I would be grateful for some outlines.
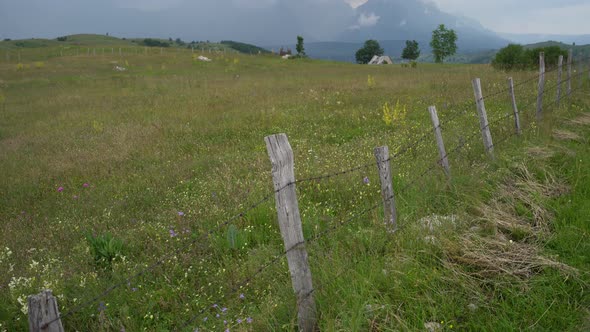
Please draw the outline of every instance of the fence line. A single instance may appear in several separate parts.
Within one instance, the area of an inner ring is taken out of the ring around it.
[[[298,183],[306,181],[314,181],[342,175],[372,166],[379,165],[379,161],[342,171],[320,176],[290,181],[276,188],[273,193],[269,194],[252,204],[242,211],[219,224],[215,227],[206,231],[203,235],[176,249],[140,271],[111,286],[101,293],[89,300],[83,302],[58,317],[43,324],[42,329],[67,317],[95,303],[100,299],[106,296],[116,289],[145,274],[152,271],[174,255],[187,249],[238,218],[243,216],[259,206],[269,201],[271,197]],[[317,234],[309,240],[297,242],[284,251],[274,257],[267,263],[262,266],[235,289],[239,289],[248,283],[271,266],[277,263],[283,255],[288,254],[306,243],[312,243],[340,227],[353,221],[370,212],[378,209],[382,202],[378,202],[366,209]],[[480,132],[476,131],[465,140],[452,149],[435,162],[415,179],[403,187],[400,192],[403,192],[436,168],[440,167],[440,163],[450,155],[458,152],[469,142],[477,137]],[[487,129],[514,114],[509,113],[486,124],[480,129]],[[568,77],[566,81],[570,83],[574,77],[580,77],[590,70],[589,69]],[[517,133],[513,133],[502,137],[495,144],[503,143]],[[404,149],[403,154],[418,144],[415,142]],[[401,154],[397,154],[384,160],[380,162],[389,162]],[[570,94],[581,89],[581,85],[569,91]],[[429,129],[419,140],[425,139],[432,129]],[[559,99],[550,103],[549,107],[559,104]],[[393,194],[388,197],[384,197],[383,201],[393,200]],[[539,92],[544,93],[552,87],[548,87]],[[434,130],[441,129],[440,123]],[[186,327],[195,319],[188,321]],[[490,98],[498,95],[493,93]],[[309,293],[314,292],[313,288]],[[481,99],[476,97],[476,101]]]

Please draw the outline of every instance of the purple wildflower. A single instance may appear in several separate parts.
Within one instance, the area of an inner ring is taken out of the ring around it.
[[[60,192],[62,192],[64,189],[65,188],[61,186],[59,187],[58,187],[57,191]]]
[[[171,228],[169,231],[171,237],[176,237],[178,234]]]
[[[230,332],[229,328],[226,328],[225,332]]]
[[[135,288],[130,289],[134,292],[138,290],[138,288],[133,287]]]
[[[179,211],[177,212],[178,216],[182,216],[180,217],[184,216],[184,212],[183,211]]]
[[[211,307],[216,308],[219,306],[216,304],[215,304]]]
[[[237,319],[237,323],[240,324],[244,321],[241,319]]]
[[[218,314],[216,314],[216,318],[219,318],[221,316]]]
[[[223,321],[224,325],[227,325],[227,320],[225,320]]]
[[[221,309],[222,314],[223,313],[227,312],[228,309],[225,307]]]
[[[245,297],[245,296],[242,292],[239,296],[240,299],[244,299]]]
[[[247,323],[250,324],[254,321],[253,320],[251,317],[247,317],[249,318],[246,318]]]
[[[364,177],[363,182],[364,183],[368,185],[370,182],[368,177]]]
[[[83,186],[84,188],[88,188],[90,185],[88,183],[84,183]]]
[[[74,199],[78,199],[78,195],[74,195],[73,198]]]
[[[104,302],[100,302],[99,304],[98,311],[101,312],[106,310],[106,306],[105,306]]]

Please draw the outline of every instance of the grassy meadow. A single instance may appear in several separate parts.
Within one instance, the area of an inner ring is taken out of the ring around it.
[[[263,137],[276,133],[286,133],[294,150],[296,178],[303,179],[374,162],[373,147],[388,145],[391,153],[404,152],[391,161],[401,230],[388,233],[379,208],[340,224],[380,201],[380,185],[376,165],[337,177],[299,183],[297,189],[305,237],[327,234],[306,245],[310,257],[320,331],[509,331],[513,330],[572,331],[590,329],[588,285],[590,216],[589,133],[590,84],[587,73],[574,81],[575,94],[554,106],[556,72],[547,75],[546,112],[541,123],[534,120],[537,81],[533,72],[504,73],[485,65],[366,66],[313,60],[283,60],[277,57],[206,53],[214,61],[201,63],[189,49],[151,50],[149,54],[111,54],[109,45],[106,54],[68,53],[64,57],[54,45],[22,50],[20,63],[13,55],[8,62],[0,50],[0,174],[0,331],[27,330],[26,297],[45,288],[54,290],[62,314],[65,331],[296,331],[296,304],[285,258],[257,274],[258,269],[284,250],[272,197],[228,225],[222,223],[272,193],[271,167]],[[489,160],[483,151],[471,80],[481,77],[497,159]],[[437,106],[451,165],[452,179],[447,181],[441,169],[432,167],[439,157],[427,107]],[[506,78],[513,75],[525,134],[514,137]],[[87,303],[112,285],[121,285],[105,296]],[[149,266],[149,272],[127,279]]]

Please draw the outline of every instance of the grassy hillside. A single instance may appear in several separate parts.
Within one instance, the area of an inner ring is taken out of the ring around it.
[[[26,296],[50,287],[58,299],[66,330],[93,331],[97,330],[268,331],[296,330],[296,304],[277,223],[269,161],[263,137],[286,132],[294,151],[296,178],[301,180],[366,165],[342,175],[300,182],[296,184],[305,238],[310,260],[320,331],[361,331],[470,330],[497,331],[520,330],[576,331],[588,329],[589,236],[589,131],[590,83],[586,74],[574,82],[575,93],[555,108],[555,72],[548,75],[543,121],[535,120],[536,83],[533,72],[513,72],[524,134],[514,137],[510,101],[505,91],[507,74],[482,65],[421,65],[416,69],[393,66],[365,66],[313,60],[283,60],[277,57],[205,53],[213,62],[198,62],[199,51],[98,54],[72,53],[60,56],[51,48],[21,49],[21,62],[0,60],[0,172],[5,175],[0,182],[0,270],[0,331],[26,330]],[[383,223],[379,179],[372,149],[389,145],[400,230],[392,234]],[[486,157],[481,143],[471,83],[472,78],[481,77],[495,149],[495,161]],[[439,157],[427,108],[437,105],[453,177],[448,181],[437,163]],[[111,245],[99,245],[100,239],[111,239]]]

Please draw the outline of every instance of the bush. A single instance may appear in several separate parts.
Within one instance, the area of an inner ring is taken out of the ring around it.
[[[522,45],[516,44],[510,44],[498,52],[492,62],[492,66],[497,69],[504,70],[522,70],[538,68],[539,58],[539,52],[545,52],[545,62],[546,66],[557,66],[559,55],[567,56],[567,51],[562,49],[558,46],[552,46],[530,49],[525,49]]]
[[[67,41],[67,36],[61,36],[63,37],[59,37],[58,36],[57,41],[61,41],[64,42],[62,41]]]
[[[147,38],[143,40],[143,45],[150,47],[169,47],[170,45],[170,43],[161,41],[159,40],[148,38]]]
[[[411,61],[410,64],[411,68],[417,68],[418,64],[416,61]]]

